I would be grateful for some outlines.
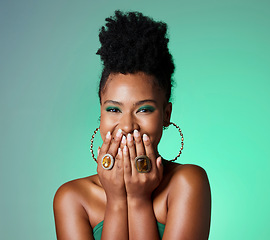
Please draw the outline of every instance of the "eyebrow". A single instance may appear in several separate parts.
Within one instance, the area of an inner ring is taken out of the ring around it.
[[[142,100],[135,103],[134,106],[137,106],[142,105],[142,104],[151,102],[152,103],[156,104],[158,103],[154,100],[150,99],[144,99],[146,100]],[[104,103],[104,104],[109,103],[121,106],[123,106],[123,103],[117,101],[111,100],[106,100]]]
[[[135,103],[134,105],[137,106],[141,105],[145,103],[151,102],[152,103],[156,104],[158,103],[154,100],[150,99],[145,99],[147,100],[142,100]]]
[[[111,100],[106,100],[103,104],[109,103],[122,106],[123,104],[117,101]]]

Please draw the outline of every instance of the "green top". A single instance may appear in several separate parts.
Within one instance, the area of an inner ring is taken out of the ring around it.
[[[100,240],[101,238],[102,231],[103,227],[103,221],[99,223],[94,227],[93,231],[93,235],[95,240]],[[158,230],[159,234],[161,240],[162,239],[165,228],[165,225],[158,222],[157,223]]]

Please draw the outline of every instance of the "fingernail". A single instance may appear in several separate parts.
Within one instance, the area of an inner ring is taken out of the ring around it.
[[[106,138],[109,139],[110,137],[110,131],[108,131],[106,135]]]
[[[121,154],[121,148],[118,148],[118,154]]]
[[[127,139],[130,143],[132,141],[132,137],[130,133],[127,135]]]
[[[149,139],[149,137],[145,134],[143,134],[143,139],[144,141],[148,141]]]
[[[126,144],[126,138],[124,134],[122,137],[122,142],[121,140],[122,144]]]
[[[138,131],[138,130],[135,129],[134,131],[134,135],[135,137],[139,137],[140,135]]]
[[[123,149],[123,150],[126,154],[127,150],[127,146],[125,145]]]
[[[161,156],[160,156],[157,158],[157,162],[161,165],[163,165]]]
[[[117,137],[120,137],[122,132],[122,131],[123,130],[119,129],[116,134]]]

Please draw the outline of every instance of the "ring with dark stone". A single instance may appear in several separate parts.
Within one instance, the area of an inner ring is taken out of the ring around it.
[[[135,158],[135,164],[136,170],[140,173],[146,173],[150,172],[151,168],[151,162],[149,158],[145,155],[142,155]]]

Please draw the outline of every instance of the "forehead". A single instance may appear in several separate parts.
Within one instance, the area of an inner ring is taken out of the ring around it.
[[[120,74],[122,73],[111,74],[108,78],[107,82],[101,94],[101,101],[102,103],[107,100],[112,100],[122,102],[134,102],[149,99],[155,100],[158,103],[163,103],[165,98],[163,90],[159,87],[154,77],[141,72],[133,74]]]

